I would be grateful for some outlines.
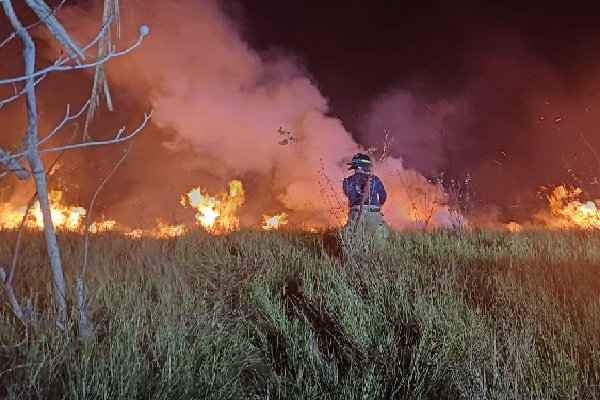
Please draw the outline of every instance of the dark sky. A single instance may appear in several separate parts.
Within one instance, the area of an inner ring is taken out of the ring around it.
[[[600,5],[587,2],[509,1],[372,1],[368,2],[247,0],[229,10],[244,22],[244,37],[255,47],[267,52],[287,51],[297,56],[330,102],[333,115],[341,118],[347,129],[364,142],[368,142],[371,134],[365,131],[365,123],[374,101],[394,90],[406,90],[414,95],[416,106],[460,98],[468,103],[469,113],[447,122],[442,133],[441,156],[431,156],[431,150],[420,150],[411,145],[418,138],[404,139],[411,133],[388,126],[392,133],[399,136],[394,152],[405,159],[405,164],[427,174],[443,171],[457,177],[472,174],[483,200],[509,207],[534,200],[539,186],[573,180],[569,167],[585,185],[600,169],[589,144],[600,147],[598,127],[599,90]],[[430,143],[431,148],[440,145],[437,138]],[[593,191],[596,187],[589,185],[586,189]]]
[[[576,3],[537,1],[463,1],[459,2],[439,0],[412,2],[373,1],[367,2],[314,1],[286,2],[271,0],[242,0],[243,10],[235,9],[245,22],[245,37],[253,45],[264,49],[279,45],[290,50],[305,60],[308,68],[315,76],[322,88],[330,94],[334,103],[345,97],[357,98],[374,95],[393,84],[415,79],[424,79],[441,90],[459,90],[469,73],[466,62],[473,47],[494,40],[490,35],[500,29],[517,34],[547,61],[567,73],[585,73],[586,64],[579,52],[586,43],[596,42],[600,31],[600,5],[591,5],[587,2]]]

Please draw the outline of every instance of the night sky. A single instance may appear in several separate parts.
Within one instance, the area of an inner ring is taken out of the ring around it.
[[[243,10],[232,8],[245,23],[245,38],[256,47],[267,49],[278,46],[291,51],[305,60],[308,70],[314,74],[324,91],[330,94],[339,114],[347,112],[342,99],[371,97],[395,84],[401,85],[414,80],[422,80],[442,91],[459,91],[471,74],[469,60],[472,51],[482,47],[495,46],[503,34],[516,34],[543,59],[566,74],[586,74],[590,63],[581,51],[598,43],[600,29],[600,6],[591,5],[566,7],[566,3],[557,4],[545,1],[460,1],[432,1],[410,2],[372,1],[367,3],[331,1],[282,2],[271,0],[242,1]]]

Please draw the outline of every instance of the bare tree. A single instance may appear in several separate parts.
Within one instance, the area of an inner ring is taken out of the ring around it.
[[[0,79],[0,85],[14,85],[14,94],[0,101],[0,107],[24,96],[27,114],[27,127],[23,139],[24,147],[21,151],[11,152],[0,148],[0,164],[5,168],[0,177],[12,172],[20,179],[26,179],[33,176],[41,211],[43,215],[44,233],[53,278],[54,300],[58,310],[58,325],[64,327],[67,321],[67,293],[60,253],[52,218],[44,165],[40,155],[44,153],[63,152],[72,149],[95,146],[101,146],[128,141],[141,131],[151,117],[152,112],[146,114],[142,123],[131,132],[126,132],[125,128],[120,129],[112,139],[101,141],[87,141],[87,127],[99,103],[99,88],[104,88],[104,95],[112,109],[103,65],[110,59],[127,53],[139,46],[149,31],[147,26],[140,27],[140,33],[137,41],[124,50],[117,51],[110,41],[110,26],[118,17],[118,0],[105,0],[105,10],[102,20],[102,24],[96,37],[85,46],[81,46],[74,41],[55,16],[56,9],[52,11],[43,0],[26,0],[27,5],[33,10],[40,20],[31,26],[24,26],[15,11],[11,0],[0,0],[5,14],[14,30],[13,34],[0,43],[0,49],[10,40],[17,38],[23,43],[24,70],[22,75],[11,78]],[[72,114],[68,105],[65,118],[48,134],[41,139],[38,130],[38,112],[36,100],[36,87],[49,74],[56,71],[69,71],[78,69],[96,69],[91,99],[77,113]],[[66,54],[55,60],[50,66],[36,70],[36,48],[30,32],[30,28],[43,23],[59,42]],[[67,122],[76,119],[87,110],[88,114],[86,121],[86,133],[81,143],[72,143],[57,147],[44,147],[45,143],[58,132]],[[24,324],[28,324],[27,316],[20,305],[12,288],[15,262],[8,276],[0,267],[0,278],[14,313]],[[99,47],[97,59],[89,62],[84,62],[87,50],[97,45]],[[77,280],[78,293],[83,293],[82,279]],[[26,159],[29,166],[24,165]]]

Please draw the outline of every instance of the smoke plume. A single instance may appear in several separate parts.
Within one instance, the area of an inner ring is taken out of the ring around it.
[[[318,90],[316,84],[291,56],[258,53],[244,41],[236,24],[221,11],[217,2],[211,0],[162,2],[154,0],[142,2],[127,1],[122,4],[120,36],[112,35],[120,49],[136,41],[141,25],[151,28],[141,47],[108,63],[106,68],[116,110],[113,114],[103,109],[90,134],[95,138],[108,138],[121,124],[132,130],[140,121],[143,111],[154,110],[152,123],[136,140],[132,154],[101,196],[102,211],[119,219],[181,218],[177,197],[198,185],[214,194],[226,191],[229,179],[241,179],[246,189],[247,201],[240,212],[243,222],[257,224],[262,213],[289,212],[296,223],[337,225],[344,222],[346,205],[341,190],[341,181],[348,172],[345,163],[357,152],[365,150],[344,127],[341,121],[329,115],[328,101]],[[445,195],[417,172],[404,169],[400,158],[389,157],[374,169],[385,182],[390,195],[385,216],[393,227],[411,226],[415,219],[447,224],[451,215],[438,204],[445,202]],[[89,93],[92,71],[63,74],[44,83],[39,92],[47,116],[45,128],[60,120],[63,113],[57,100],[67,99],[72,104],[83,104]],[[86,175],[81,185],[90,192],[103,176],[97,169],[107,171],[120,154],[117,149],[79,152],[64,171],[71,184]],[[81,43],[88,43],[98,33],[102,12],[101,3],[94,2],[64,8],[58,16],[73,37]],[[432,135],[449,112],[442,106],[433,118],[414,116],[425,135]],[[37,32],[50,46],[44,50],[42,64],[55,59],[61,48],[50,37]],[[427,146],[425,137],[422,141],[402,143],[403,148],[412,147],[417,153]],[[441,157],[437,149],[429,158]],[[406,113],[415,112],[407,104]]]
[[[600,106],[600,99],[597,94],[600,80],[597,69],[599,59],[593,50],[597,45],[597,35],[582,35],[570,45],[562,44],[551,47],[546,37],[537,38],[505,20],[478,22],[471,21],[477,29],[477,35],[465,35],[460,41],[461,46],[448,53],[442,63],[453,67],[444,75],[448,80],[440,81],[440,71],[432,72],[437,66],[423,64],[417,65],[423,76],[417,82],[412,78],[415,74],[405,73],[404,79],[398,78],[393,88],[388,87],[372,98],[361,120],[360,140],[369,141],[381,136],[384,128],[397,138],[391,154],[403,158],[405,166],[413,168],[428,176],[433,173],[443,172],[459,180],[469,176],[475,196],[472,200],[485,207],[480,211],[505,221],[530,219],[537,209],[548,207],[546,196],[539,193],[541,188],[566,182],[582,187],[589,198],[598,198],[600,192],[596,183],[600,172],[600,160],[597,155],[600,141],[597,131],[600,123],[595,112]]]

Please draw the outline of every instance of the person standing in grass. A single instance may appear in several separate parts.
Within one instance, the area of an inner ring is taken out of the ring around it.
[[[348,200],[349,211],[347,222],[343,229],[343,234],[346,239],[358,239],[371,238],[376,241],[379,242],[387,238],[389,234],[388,227],[381,212],[381,207],[386,203],[387,195],[383,182],[377,176],[372,173],[372,162],[370,156],[358,152],[347,165],[349,165],[349,170],[354,170],[354,174],[343,179],[343,191]]]

